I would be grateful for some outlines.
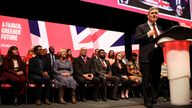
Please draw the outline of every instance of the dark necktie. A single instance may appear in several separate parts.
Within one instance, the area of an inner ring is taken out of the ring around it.
[[[151,25],[153,26],[154,34],[155,32],[155,37],[159,36],[158,35],[157,30],[155,26],[155,24]]]

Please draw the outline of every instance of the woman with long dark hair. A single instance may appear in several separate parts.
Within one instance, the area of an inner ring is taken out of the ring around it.
[[[122,99],[127,98],[129,98],[128,93],[129,95],[129,89],[131,88],[132,82],[129,77],[129,73],[126,71],[128,71],[126,66],[122,61],[122,57],[123,57],[121,52],[118,52],[115,56],[115,61],[112,66],[112,71],[114,76],[118,76],[122,84],[121,89],[121,97]]]
[[[9,82],[13,85],[12,92],[13,90],[14,100],[14,104],[16,105],[20,104],[17,102],[19,102],[18,100],[20,96],[24,95],[25,91],[26,78],[25,73],[25,66],[23,61],[22,60],[21,56],[19,54],[18,48],[15,46],[11,46],[8,50],[7,55],[5,57],[3,65],[4,70],[1,76],[1,80],[2,78],[4,82],[5,81]]]

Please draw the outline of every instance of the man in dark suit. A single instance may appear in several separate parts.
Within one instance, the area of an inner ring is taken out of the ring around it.
[[[53,65],[55,60],[59,58],[58,57],[55,53],[55,48],[52,46],[50,46],[49,49],[49,53],[45,55],[44,55],[48,64],[48,70],[50,70],[50,77],[53,78]]]
[[[80,96],[81,94],[80,99],[82,101],[86,101],[85,94],[85,85],[87,82],[91,82],[93,85],[94,86],[92,90],[92,97],[93,101],[99,101],[98,95],[99,89],[99,77],[97,77],[95,76],[93,71],[92,68],[92,61],[87,55],[87,49],[83,47],[83,48],[80,49],[80,56],[75,59],[74,64],[74,77],[78,84],[79,84]]]
[[[143,88],[144,102],[145,106],[150,107],[155,103],[158,96],[158,90],[160,77],[161,65],[163,61],[163,57],[162,48],[151,42],[151,40],[152,40],[162,32],[161,28],[158,26],[156,22],[158,18],[158,15],[159,9],[155,7],[151,7],[148,12],[147,19],[148,17],[148,21],[145,23],[137,26],[135,34],[136,40],[136,44],[137,42],[140,46],[139,58],[140,66],[141,71],[143,76],[142,79]]]
[[[102,49],[100,49],[98,53],[99,58],[97,59],[93,59],[94,68],[95,74],[96,76],[100,77],[100,80],[102,92],[101,97],[103,101],[107,101],[107,81],[111,81],[111,82],[113,85],[112,93],[110,94],[113,96],[109,97],[113,100],[118,100],[117,96],[117,92],[119,83],[119,78],[116,76],[112,76],[111,67],[109,61],[105,59],[106,54],[104,50]]]
[[[36,56],[30,59],[29,64],[29,79],[30,81],[34,81],[35,82],[37,86],[36,91],[37,89],[36,96],[37,100],[36,101],[36,105],[41,105],[42,91],[42,84],[46,85],[45,86],[44,89],[45,87],[45,104],[49,105],[52,103],[49,101],[51,86],[51,80],[49,72],[50,72],[48,66],[48,64],[45,58],[44,56],[43,58],[42,51],[42,46],[38,45],[34,47],[34,51],[36,55]]]

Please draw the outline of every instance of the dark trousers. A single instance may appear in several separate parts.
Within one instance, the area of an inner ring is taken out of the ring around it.
[[[107,81],[110,81],[113,85],[112,91],[112,95],[111,98],[116,98],[118,89],[119,82],[119,78],[116,76],[112,76],[111,78],[107,78],[104,76],[100,76],[101,90],[101,95],[103,96],[100,96],[104,99],[105,98],[106,100],[107,96]]]
[[[42,88],[43,90],[42,84],[46,85],[44,87],[45,91],[44,89],[45,97],[45,98],[49,98],[50,97],[51,87],[51,79],[48,77],[44,77],[36,75],[29,75],[29,78],[30,80],[35,82],[36,84],[36,95],[37,99],[41,99],[42,95]]]
[[[158,92],[160,77],[161,65],[158,64],[153,62],[154,63],[150,62],[152,63],[141,63],[140,66],[141,71],[143,76],[142,77],[142,87],[143,91],[144,101],[145,105],[147,103],[152,103],[158,96]]]
[[[160,80],[159,90],[160,94],[159,95],[164,97],[168,99],[170,97],[169,86],[169,81],[167,77],[162,77]]]
[[[99,84],[100,80],[99,82],[99,77],[93,77],[93,79],[91,80],[86,80],[84,77],[80,76],[74,76],[74,78],[77,82],[79,86],[78,89],[79,87],[80,97],[81,99],[85,99],[85,91],[86,93],[85,87],[86,89],[85,84],[91,83],[92,85],[93,83],[93,87],[91,93],[92,93],[92,97],[93,99],[97,99],[98,98],[99,88],[100,84],[99,86],[100,82]]]

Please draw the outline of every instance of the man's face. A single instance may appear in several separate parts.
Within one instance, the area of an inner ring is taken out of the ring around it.
[[[86,56],[87,54],[87,49],[83,48],[82,50],[81,48],[81,54],[82,56]]]
[[[50,47],[49,50],[51,54],[54,54],[55,50],[53,47]]]
[[[157,21],[158,17],[158,10],[152,10],[148,13],[148,17],[147,15],[149,21],[152,23],[155,23]]]
[[[98,53],[99,49],[96,49],[95,52],[96,55],[98,55]]]
[[[42,55],[43,55],[43,52],[42,47],[38,47],[37,50],[37,54]]]
[[[106,54],[105,51],[101,51],[99,52],[99,56],[101,59],[105,59]]]

